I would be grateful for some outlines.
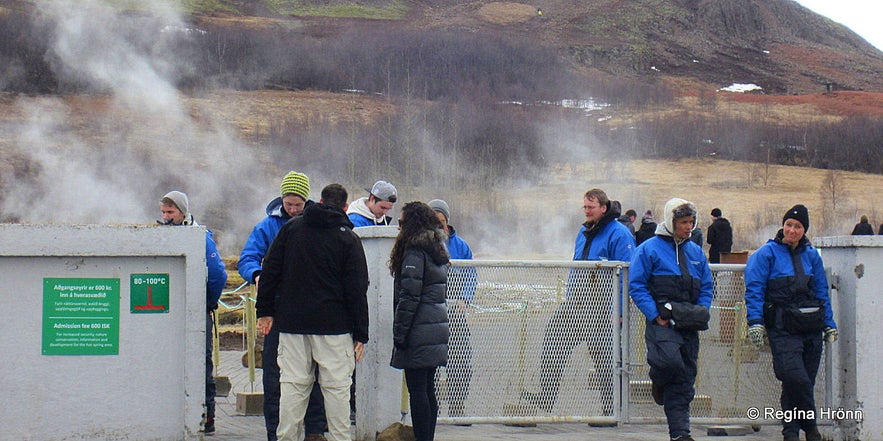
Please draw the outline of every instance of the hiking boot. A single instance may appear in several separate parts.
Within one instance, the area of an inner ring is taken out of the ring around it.
[[[215,433],[215,429],[214,420],[213,418],[207,418],[203,427],[202,432],[206,435],[212,435]]]
[[[654,381],[651,381],[651,394],[654,401],[657,405],[664,405],[664,393],[662,388],[657,385]]]
[[[305,441],[327,441],[323,434],[320,434],[312,433],[310,434],[306,434],[304,440]]]

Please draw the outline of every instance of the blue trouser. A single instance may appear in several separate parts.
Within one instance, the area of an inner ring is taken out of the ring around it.
[[[690,434],[690,406],[695,394],[694,384],[698,371],[697,364],[699,349],[699,337],[697,331],[685,331],[659,325],[649,319],[646,323],[645,339],[647,350],[647,360],[650,366],[649,377],[663,392],[663,407],[668,423],[670,438],[675,439],[681,436]]]
[[[263,374],[262,379],[264,391],[263,409],[267,431],[268,441],[276,441],[276,431],[279,425],[280,381],[280,371],[277,360],[279,341],[279,331],[273,326],[270,333],[265,336],[262,357]],[[305,434],[324,434],[327,427],[324,404],[319,382],[314,382],[304,420]]]
[[[823,338],[821,332],[817,332],[802,334],[792,334],[782,329],[772,327],[767,329],[773,361],[774,374],[782,382],[781,403],[781,410],[815,410],[814,393],[815,381],[821,359]],[[815,419],[798,419],[794,418],[787,422],[784,419],[782,433],[784,438],[799,438],[799,430],[810,431],[816,430],[817,424]]]
[[[411,416],[414,431],[415,441],[433,441],[439,408],[435,392],[434,379],[437,368],[416,368],[404,370],[407,387],[409,392]]]
[[[213,374],[214,369],[212,357],[213,353],[213,322],[212,311],[209,311],[206,320],[206,352],[205,375],[205,401],[206,413],[205,415],[207,420],[213,420],[215,416],[215,404],[216,386]]]

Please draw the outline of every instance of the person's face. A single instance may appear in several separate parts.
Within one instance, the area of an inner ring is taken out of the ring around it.
[[[285,196],[282,200],[283,208],[288,215],[292,217],[295,217],[299,215],[303,212],[305,205],[305,200],[299,196],[291,194]]]
[[[372,195],[366,205],[375,217],[376,218],[380,218],[384,216],[393,208],[394,204],[390,202],[378,200],[377,198]]]
[[[792,247],[796,247],[805,234],[805,229],[801,222],[794,219],[787,219],[783,226],[783,236],[782,242]]]
[[[178,208],[173,205],[160,204],[161,206],[162,219],[167,222],[170,221],[174,225],[180,225],[183,223],[185,215]]]
[[[584,198],[584,204],[583,208],[586,219],[587,222],[591,223],[598,222],[601,218],[607,211],[607,207],[602,205],[594,198]]]
[[[675,238],[679,240],[685,240],[690,238],[694,227],[694,217],[690,216],[674,219]]]
[[[438,218],[442,225],[445,231],[448,231],[447,221],[444,215],[440,212],[435,212],[437,218]]]

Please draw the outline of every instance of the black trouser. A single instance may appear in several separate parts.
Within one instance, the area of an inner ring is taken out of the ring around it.
[[[465,312],[452,307],[449,310],[449,321],[450,333],[448,359],[446,370],[449,410],[449,416],[464,416],[465,404],[468,395],[473,371],[471,361],[472,357],[471,336]]]
[[[216,385],[213,374],[214,369],[213,362],[213,316],[212,311],[208,311],[206,321],[206,348],[205,371],[205,416],[207,421],[214,420],[215,414],[215,407]]]
[[[270,333],[265,336],[262,357],[262,366],[263,371],[262,380],[264,392],[263,411],[265,419],[268,441],[277,441],[276,433],[279,423],[279,405],[281,392],[280,385],[280,371],[277,360],[279,341],[279,331],[273,326]],[[327,424],[325,416],[324,401],[318,381],[314,382],[304,420],[305,434],[322,434],[326,432]]]
[[[416,441],[432,441],[434,438],[439,406],[436,398],[434,380],[437,368],[404,369],[405,377],[409,393],[411,417]]]
[[[791,334],[783,329],[779,329],[774,326],[767,329],[773,360],[773,366],[776,377],[782,382],[781,403],[781,410],[788,410],[796,409],[800,411],[806,410],[815,412],[814,389],[816,376],[820,365],[823,339],[821,331],[803,334]],[[786,422],[784,419],[782,433],[786,439],[799,437],[799,430],[810,431],[817,430],[816,419],[795,419]]]
[[[540,369],[541,405],[550,411],[557,400],[561,379],[569,358],[575,347],[584,342],[590,342],[589,349],[598,377],[601,396],[602,412],[606,415],[611,415],[613,408],[613,339],[609,305],[567,298],[559,307],[550,319],[544,338]]]
[[[650,366],[649,375],[654,384],[663,391],[663,405],[667,420],[671,440],[690,433],[690,406],[695,394],[694,384],[698,371],[697,364],[699,349],[699,336],[697,331],[686,331],[658,325],[655,321],[646,320],[645,341],[647,349],[647,360]]]

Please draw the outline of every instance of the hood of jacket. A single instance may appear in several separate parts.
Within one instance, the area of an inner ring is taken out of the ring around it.
[[[271,217],[275,217],[286,220],[292,218],[283,208],[282,197],[276,197],[268,203],[265,209],[266,214]],[[305,203],[305,208],[311,205],[317,203],[311,199],[308,199]]]
[[[666,202],[663,213],[663,222],[658,223],[655,233],[656,235],[673,237],[674,231],[674,220],[677,218],[692,215],[695,221],[697,210],[694,204],[686,200],[679,198],[673,198]]]
[[[323,228],[344,227],[352,229],[353,225],[344,211],[340,208],[320,203],[314,203],[306,207],[302,215],[306,224],[313,227]]]
[[[428,254],[435,264],[440,265],[448,263],[450,259],[446,244],[448,239],[448,235],[444,230],[439,228],[439,229],[428,230],[421,232],[413,237],[410,246],[422,249]]]
[[[595,223],[591,223],[587,221],[583,223],[583,227],[584,225],[588,234],[595,230],[600,230],[604,226],[610,222],[618,219],[621,215],[621,210],[611,204],[608,203],[608,208],[604,215]]]
[[[375,224],[382,225],[386,225],[388,224],[386,215],[380,218],[375,217],[374,215],[367,206],[368,197],[362,197],[350,203],[347,213],[355,213],[365,217],[365,218],[373,220]]]

